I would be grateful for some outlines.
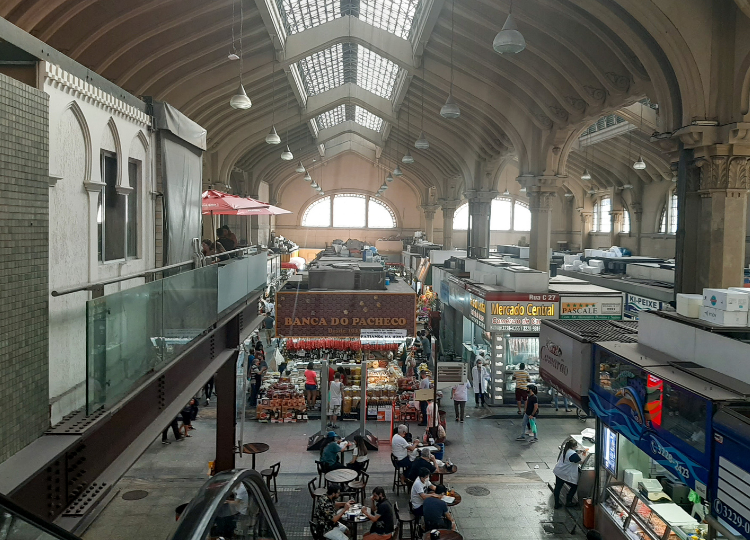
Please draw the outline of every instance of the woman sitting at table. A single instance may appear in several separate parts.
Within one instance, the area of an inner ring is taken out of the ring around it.
[[[327,433],[326,439],[325,439],[321,448],[320,459],[323,465],[324,472],[328,472],[346,467],[339,462],[339,455],[342,450],[342,448],[337,441],[337,436],[335,432],[332,431]]]
[[[368,451],[363,437],[359,435],[354,437],[355,446],[353,452],[352,460],[347,464],[347,468],[349,468],[359,472],[363,470],[369,460]]]

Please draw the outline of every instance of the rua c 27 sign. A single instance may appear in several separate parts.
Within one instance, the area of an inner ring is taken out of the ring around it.
[[[416,325],[416,295],[407,293],[402,294],[369,292],[358,293],[318,292],[282,292],[277,293],[276,312],[276,335],[284,337],[329,337],[333,336],[358,337],[363,329],[405,329],[408,335],[415,335]]]

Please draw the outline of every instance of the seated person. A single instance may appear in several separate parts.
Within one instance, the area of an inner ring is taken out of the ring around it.
[[[324,533],[324,537],[331,540],[348,540],[348,528],[342,523],[338,522],[350,507],[353,501],[341,502],[336,502],[340,494],[340,489],[339,484],[332,483],[328,485],[326,496],[320,498],[316,505],[312,520],[313,524],[318,526]]]
[[[332,431],[327,433],[327,436],[323,444],[320,456],[320,460],[323,464],[323,468],[327,472],[337,469],[344,468],[346,467],[339,462],[339,456],[342,449],[341,445],[337,441],[338,437],[335,432]]]
[[[417,447],[417,442],[410,444],[404,437],[407,433],[407,427],[403,424],[398,426],[397,430],[397,434],[394,435],[392,439],[392,455],[394,455],[400,467],[408,468],[411,462],[408,453],[416,449]]]
[[[369,534],[364,535],[363,540],[385,540],[392,537],[394,530],[394,516],[392,507],[387,499],[384,489],[381,487],[375,487],[371,499],[371,508],[363,507],[363,514],[373,522]]]
[[[440,529],[448,529],[455,530],[456,526],[453,518],[446,503],[443,498],[447,492],[447,488],[442,485],[435,486],[435,496],[425,499],[423,505],[423,511],[425,530]]]
[[[419,472],[418,476],[413,485],[411,491],[410,500],[413,513],[418,520],[423,514],[423,503],[427,498],[434,497],[434,487],[429,480],[430,473],[428,469],[422,468]]]
[[[420,469],[427,468],[430,474],[434,473],[436,469],[436,461],[434,456],[430,452],[429,448],[420,448],[420,457],[415,460],[405,474],[406,478],[413,482],[418,477]]]

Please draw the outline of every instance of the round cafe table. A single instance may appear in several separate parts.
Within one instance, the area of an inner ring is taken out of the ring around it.
[[[438,469],[435,473],[439,475],[439,482],[440,484],[444,484],[444,475],[451,475],[456,473],[457,471],[457,466],[455,471],[451,470],[452,471]]]
[[[351,537],[353,539],[358,539],[358,525],[361,523],[369,522],[369,518],[368,518],[363,514],[359,514],[351,518],[345,514],[341,517],[341,521],[343,521],[352,534]]]
[[[453,494],[454,500],[452,503],[447,503],[447,506],[451,507],[456,506],[461,503],[462,499],[461,495],[457,493],[456,492],[454,496]],[[442,540],[442,536],[441,539]]]
[[[267,452],[270,448],[268,444],[264,443],[247,443],[243,445],[243,453],[252,455],[252,469],[255,469],[256,463],[256,454]]]
[[[463,536],[458,532],[446,529],[438,529],[440,536],[440,540],[463,540]],[[431,531],[426,531],[423,537],[423,540],[431,540]]]
[[[358,474],[355,470],[349,469],[343,468],[345,469],[337,469],[329,472],[325,474],[326,483],[334,483],[345,484],[357,478]]]

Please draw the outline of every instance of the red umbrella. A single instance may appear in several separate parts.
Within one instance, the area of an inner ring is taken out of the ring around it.
[[[292,212],[270,204],[259,201],[249,197],[246,198],[246,199],[259,205],[265,205],[262,207],[255,208],[238,210],[237,215],[275,215],[288,214]]]
[[[213,190],[208,190],[202,193],[202,213],[216,215],[237,215],[238,210],[267,208],[269,205],[255,200],[241,197]]]

